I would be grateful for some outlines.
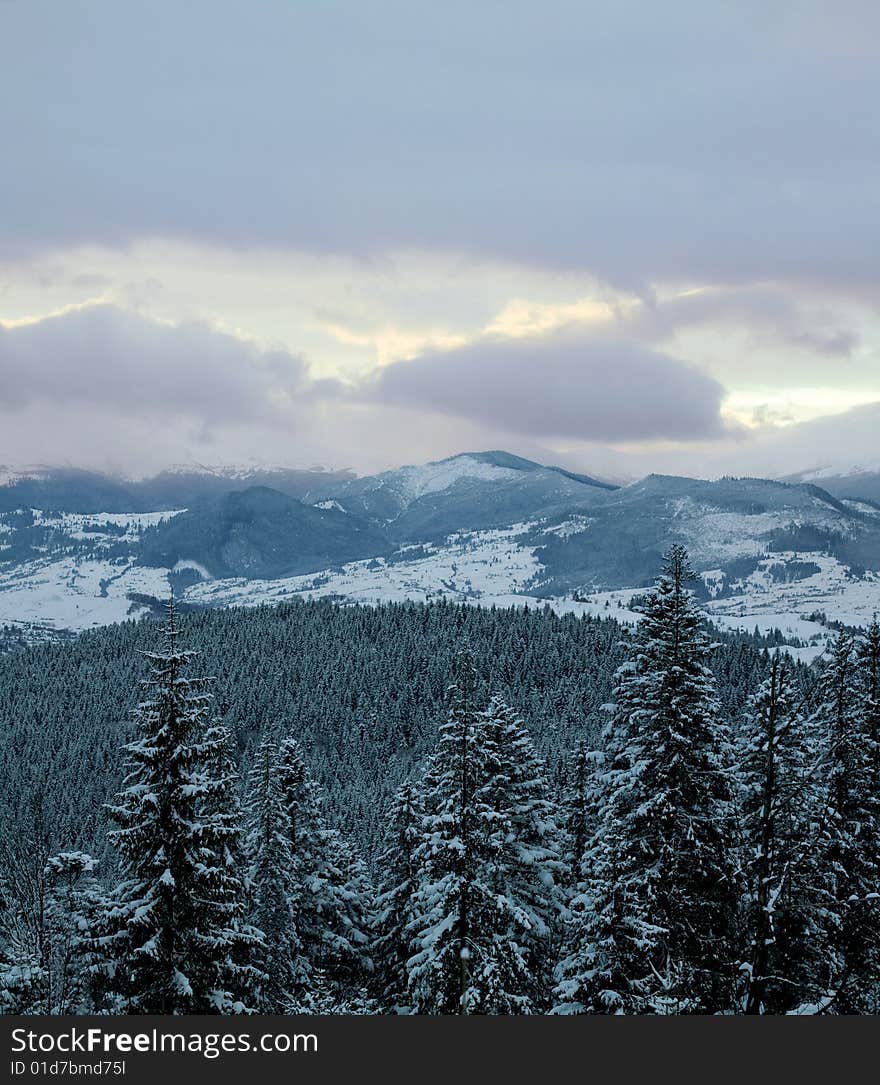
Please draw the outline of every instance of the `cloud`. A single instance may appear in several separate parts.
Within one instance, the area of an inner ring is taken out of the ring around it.
[[[607,300],[587,295],[572,302],[552,303],[516,298],[508,302],[486,327],[484,332],[511,338],[547,334],[572,325],[579,325],[602,337],[652,344],[668,341],[681,331],[704,327],[743,331],[755,346],[786,346],[824,358],[849,358],[859,346],[861,336],[846,327],[841,317],[826,306],[807,306],[778,284],[753,284],[690,289],[660,298],[623,296]]]
[[[643,302],[626,308],[619,322],[619,329],[626,335],[648,341],[662,341],[687,328],[705,326],[730,326],[746,331],[755,345],[790,346],[822,358],[849,358],[860,344],[860,338],[857,333],[845,327],[840,317],[825,306],[814,306],[808,309],[783,288],[775,284],[758,283],[749,285],[694,289],[660,301]]]
[[[524,436],[583,440],[622,441],[664,439],[688,440],[720,438],[728,433],[719,414],[725,391],[721,384],[682,361],[632,344],[579,337],[570,333],[540,338],[480,341],[460,348],[389,365],[348,393],[356,398],[477,421]]]
[[[424,5],[398,1],[307,5],[267,0],[256,19],[244,19],[241,4],[158,0],[135,11],[109,0],[54,5],[49,19],[44,3],[5,4],[0,60],[0,120],[9,168],[0,175],[3,221],[0,249],[12,253],[161,237],[249,247],[281,247],[367,256],[398,249],[457,250],[529,264],[591,270],[610,281],[637,287],[659,281],[718,282],[800,279],[875,285],[880,224],[877,202],[880,145],[873,138],[880,71],[867,44],[878,39],[878,6],[854,1],[836,5],[834,20],[816,17],[815,5],[769,5],[749,0],[726,6],[673,0],[656,19],[641,4],[593,5],[577,1]]]
[[[109,305],[97,304],[73,308],[42,320],[0,326],[0,410],[19,410],[34,405],[89,406],[117,416],[146,418],[191,416],[207,427],[234,422],[275,424],[286,421],[280,408],[305,391],[307,380],[305,361],[285,351],[261,351],[252,344],[198,322],[167,325]]]
[[[333,448],[348,461],[407,460],[415,448],[455,450],[454,440],[532,448],[544,441],[716,441],[729,434],[719,414],[725,390],[718,382],[675,358],[626,342],[589,340],[575,330],[525,338],[486,337],[448,350],[429,350],[406,362],[394,362],[350,382],[316,377],[302,357],[283,350],[263,351],[252,343],[199,322],[165,323],[107,304],[77,306],[40,320],[0,325],[0,407],[6,460],[22,463],[50,455],[60,461],[100,463],[102,442],[110,459],[127,464],[173,462],[185,448],[202,448],[195,456],[222,461],[231,453],[298,462],[317,457],[334,464]],[[365,441],[376,446],[368,458],[357,447]]]

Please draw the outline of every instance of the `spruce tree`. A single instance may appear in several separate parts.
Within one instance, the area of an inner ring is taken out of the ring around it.
[[[875,615],[856,648],[856,657],[858,673],[858,681],[861,699],[860,712],[869,770],[869,790],[874,799],[875,817],[880,828],[880,623]]]
[[[262,935],[262,943],[254,956],[254,964],[261,974],[259,1004],[264,1013],[287,1013],[289,1005],[308,988],[310,979],[297,930],[293,901],[293,858],[291,853],[289,818],[281,783],[276,744],[268,737],[259,745],[250,774],[249,786],[247,847],[251,865],[249,874],[250,920]]]
[[[175,1014],[220,1012],[233,1006],[244,1008],[243,992],[230,987],[235,976],[217,968],[240,937],[227,924],[228,915],[217,907],[217,847],[225,832],[217,820],[216,788],[206,769],[204,742],[211,701],[207,679],[185,676],[195,652],[179,648],[175,609],[172,602],[164,630],[165,652],[145,654],[152,674],[144,683],[149,695],[137,711],[138,738],[125,747],[129,764],[124,789],[110,812],[119,827],[110,835],[119,853],[123,880],[115,889],[103,920],[100,942],[104,955],[109,1006],[135,1013]]]
[[[880,1006],[880,869],[877,840],[877,798],[872,789],[874,764],[870,732],[872,725],[870,643],[860,661],[853,635],[843,631],[836,639],[821,679],[821,701],[816,720],[827,736],[827,812],[822,860],[824,870],[830,933],[833,996],[826,1008],[840,1014],[874,1013]]]
[[[94,1008],[94,972],[97,961],[92,940],[103,895],[94,876],[96,860],[86,853],[75,851],[61,852],[46,859],[40,848],[29,841],[7,853],[7,861],[13,860],[2,883],[2,923],[5,947],[0,959],[0,1005],[5,1013],[60,1015],[92,1012]],[[25,857],[27,850],[33,850],[34,864]]]
[[[694,576],[685,549],[677,544],[670,551],[656,588],[646,599],[643,617],[634,635],[629,661],[619,672],[612,714],[606,730],[604,763],[599,782],[596,829],[587,851],[583,896],[587,902],[572,933],[569,951],[559,967],[558,1012],[645,1013],[712,1013],[729,1011],[733,1004],[737,957],[737,912],[736,825],[731,783],[729,737],[719,715],[707,643],[697,606],[687,586]]]
[[[372,971],[372,962],[368,950],[370,925],[369,904],[372,893],[364,864],[339,831],[326,825],[323,810],[323,796],[306,764],[301,745],[289,736],[280,745],[278,765],[279,784],[287,815],[288,841],[291,858],[290,895],[297,930],[308,969],[322,971],[338,985],[363,986]]]
[[[745,911],[746,959],[743,1007],[746,1014],[786,1013],[823,997],[828,982],[826,934],[818,888],[821,880],[817,853],[818,829],[823,813],[823,793],[817,772],[817,747],[798,705],[791,679],[791,665],[777,651],[771,659],[770,674],[749,704],[740,728],[739,778],[746,892]]]
[[[209,895],[205,902],[210,927],[220,933],[214,948],[215,984],[217,992],[236,992],[235,1001],[221,1002],[218,1007],[223,1013],[240,1012],[257,1003],[267,978],[260,965],[266,954],[262,931],[248,921],[248,891],[247,862],[243,841],[244,817],[238,793],[239,774],[232,755],[230,734],[226,727],[216,724],[208,729],[200,751],[204,766],[204,814],[205,876],[209,884]]]
[[[429,760],[422,787],[424,813],[422,839],[416,853],[420,868],[420,888],[413,902],[414,917],[407,931],[417,949],[409,964],[409,993],[415,1012],[427,1014],[466,1014],[474,1012],[482,998],[473,981],[474,952],[479,946],[483,914],[490,910],[491,889],[476,879],[480,863],[484,858],[490,813],[483,805],[477,806],[475,795],[483,779],[478,730],[479,714],[475,703],[477,677],[469,651],[459,657],[455,684],[449,691],[451,705],[447,719],[440,729],[437,748]]]
[[[376,862],[376,867],[381,876],[375,911],[375,939],[371,950],[375,965],[374,989],[383,1006],[393,1012],[405,1005],[408,980],[408,962],[414,951],[408,928],[413,919],[412,905],[419,888],[419,865],[415,854],[421,838],[422,811],[419,793],[411,781],[406,781],[396,793],[387,817],[387,825],[384,847]]]
[[[101,912],[105,905],[105,896],[94,874],[98,862],[88,853],[67,850],[49,858],[47,865],[48,890],[46,916],[47,936],[50,945],[47,984],[50,1013],[61,1015],[91,1013],[95,1003],[95,977],[101,961],[95,949],[94,936]]]
[[[564,884],[570,895],[574,892],[582,877],[582,862],[595,826],[595,776],[597,763],[601,758],[601,752],[590,750],[582,739],[577,745],[567,764],[562,801]]]
[[[545,768],[521,719],[499,696],[494,696],[478,724],[485,769],[485,781],[478,790],[479,798],[491,812],[489,881],[497,895],[499,917],[506,910],[507,922],[501,924],[499,943],[505,960],[514,946],[524,965],[515,971],[516,985],[503,989],[502,1004],[539,1010],[547,997],[554,944],[561,920],[564,867],[561,857],[561,838],[548,797]],[[507,983],[499,966],[494,977],[495,985]]]
[[[459,659],[448,719],[441,727],[437,747],[428,764],[423,787],[424,814],[421,841],[415,853],[420,866],[420,886],[412,905],[414,915],[407,932],[417,949],[409,963],[409,994],[415,1012],[428,1014],[503,1014],[531,1012],[534,985],[526,937],[530,915],[504,892],[503,862],[506,847],[513,836],[512,811],[502,807],[495,792],[503,768],[499,751],[487,749],[484,714],[475,705],[477,678],[471,655],[466,650]]]

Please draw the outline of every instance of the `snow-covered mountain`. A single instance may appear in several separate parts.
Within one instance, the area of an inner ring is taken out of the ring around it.
[[[780,625],[801,642],[820,641],[826,618],[859,624],[880,607],[880,509],[868,498],[833,494],[811,483],[734,478],[710,481],[654,474],[623,488],[500,452],[486,451],[361,478],[318,472],[263,472],[256,475],[174,472],[136,483],[82,472],[41,472],[0,485],[0,621],[27,639],[114,622],[155,608],[172,590],[186,605],[203,606],[268,603],[301,596],[356,600],[449,598],[482,604],[534,604],[581,612],[609,611],[629,619],[629,599],[652,581],[663,553],[674,540],[686,543],[703,578],[700,593],[721,624]]]

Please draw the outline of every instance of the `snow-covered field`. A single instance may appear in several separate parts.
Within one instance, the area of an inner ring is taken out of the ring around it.
[[[39,623],[52,629],[77,631],[121,621],[144,612],[145,608],[129,600],[129,592],[165,599],[169,593],[168,570],[65,557],[60,559],[37,560],[17,567],[11,572],[0,572],[0,625],[18,626]]]
[[[141,531],[170,519],[186,510],[174,510],[150,513],[101,513],[91,514],[69,513],[49,513],[34,509],[32,513],[35,525],[57,530],[72,539],[89,542],[97,546],[109,546],[124,542],[136,542]],[[120,530],[122,534],[105,530],[107,525]]]
[[[732,619],[788,614],[808,616],[817,611],[825,614],[829,619],[851,625],[866,625],[880,609],[880,575],[869,572],[860,578],[853,578],[847,567],[834,558],[821,553],[804,553],[778,552],[761,562],[755,572],[740,582],[744,593],[713,600],[706,606],[710,613]],[[769,571],[772,566],[795,559],[817,565],[819,571],[800,580],[789,582],[775,581]]]
[[[0,624],[21,628],[79,631],[119,621],[143,613],[147,608],[129,599],[131,593],[164,599],[169,593],[168,570],[134,566],[134,554],[117,558],[102,557],[100,552],[127,544],[133,548],[142,530],[177,515],[181,510],[151,513],[51,514],[32,509],[34,526],[56,530],[60,539],[89,544],[86,553],[63,553],[63,546],[38,558],[8,567],[0,566]],[[0,515],[0,533],[11,537],[11,515]]]
[[[847,567],[834,558],[820,553],[776,552],[761,561],[754,572],[736,583],[737,594],[709,600],[704,605],[705,611],[717,627],[724,630],[758,631],[764,634],[779,630],[787,640],[802,642],[801,646],[787,647],[788,653],[810,662],[823,652],[832,632],[824,622],[839,622],[852,626],[866,626],[880,610],[880,576],[871,572],[858,579],[852,577]],[[591,594],[585,598],[596,612],[616,617],[619,621],[630,622],[639,619],[628,607],[634,593],[633,588]],[[812,563],[820,568],[818,572],[797,581],[783,582],[775,580],[770,572],[771,567],[793,560]],[[719,574],[715,571],[705,574],[710,587],[719,585]]]
[[[519,524],[506,529],[451,535],[443,548],[430,545],[408,547],[400,553],[413,552],[413,559],[388,562],[382,558],[358,561],[344,565],[341,569],[266,581],[239,579],[218,580],[194,585],[186,593],[187,601],[212,605],[257,605],[297,596],[305,598],[342,597],[351,602],[375,602],[448,598],[455,601],[510,605],[517,601],[535,602],[528,589],[543,570],[534,548],[520,545],[517,541],[529,528],[529,524]]]

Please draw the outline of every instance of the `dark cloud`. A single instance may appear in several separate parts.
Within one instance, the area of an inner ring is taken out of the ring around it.
[[[1,250],[8,254],[83,242],[123,243],[150,235],[238,245],[276,245],[368,254],[399,246],[461,250],[539,264],[590,269],[611,281],[637,287],[670,278],[704,282],[802,279],[875,284],[880,246],[880,143],[875,139],[880,70],[871,47],[880,29],[877,5],[843,0],[828,14],[821,4],[706,4],[703,0],[595,5],[573,0],[413,3],[409,0],[304,4],[272,0],[257,7],[221,0],[122,5],[111,0],[4,4],[0,46],[0,121],[7,167],[0,174]]]
[[[0,410],[22,409],[34,404],[87,405],[111,414],[133,417],[169,417],[181,414],[197,417],[205,427],[234,422],[271,422],[279,420],[278,398],[296,396],[305,388],[306,368],[303,360],[283,351],[261,352],[247,342],[213,330],[202,323],[167,325],[109,305],[94,305],[72,310],[34,323],[6,327],[0,324]]]
[[[718,382],[675,358],[625,343],[566,336],[483,342],[390,365],[355,390],[353,395],[384,404],[442,413],[528,436],[600,441],[627,441],[665,438],[687,440],[720,438],[727,433],[718,413],[725,390]]]

